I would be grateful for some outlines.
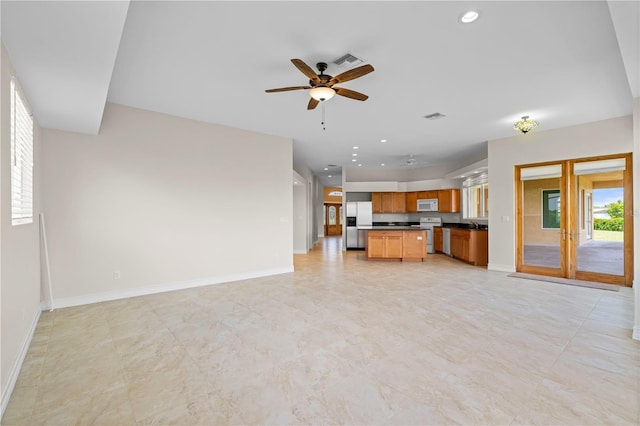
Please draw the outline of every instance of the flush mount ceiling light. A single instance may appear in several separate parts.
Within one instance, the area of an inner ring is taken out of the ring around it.
[[[479,12],[474,10],[469,10],[461,15],[459,19],[460,22],[464,24],[468,24],[473,22],[477,20],[479,16]]]
[[[539,123],[530,119],[529,116],[523,116],[521,120],[514,123],[514,129],[518,130],[525,134],[534,129],[539,125]]]
[[[330,99],[336,94],[335,90],[329,87],[316,87],[310,90],[310,96],[317,101],[325,101]]]

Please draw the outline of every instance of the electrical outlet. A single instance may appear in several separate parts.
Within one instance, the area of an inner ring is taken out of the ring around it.
[[[115,280],[119,280],[121,277],[120,271],[114,271],[113,274],[113,279]]]

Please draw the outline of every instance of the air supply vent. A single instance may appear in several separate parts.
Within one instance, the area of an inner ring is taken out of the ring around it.
[[[429,120],[434,120],[446,117],[445,115],[438,112],[437,112],[425,116],[423,117]]]
[[[363,63],[363,59],[361,59],[349,53],[348,53],[332,62],[342,68],[350,68]]]

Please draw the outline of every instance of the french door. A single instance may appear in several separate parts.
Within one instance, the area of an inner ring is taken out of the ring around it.
[[[633,278],[633,211],[631,154],[614,155],[517,166],[515,172],[516,202],[516,270],[520,272],[631,286]]]

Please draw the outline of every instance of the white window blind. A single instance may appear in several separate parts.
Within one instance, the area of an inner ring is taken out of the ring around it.
[[[19,225],[33,222],[33,121],[15,81],[12,77],[11,82],[11,170],[11,187],[12,225]]]

